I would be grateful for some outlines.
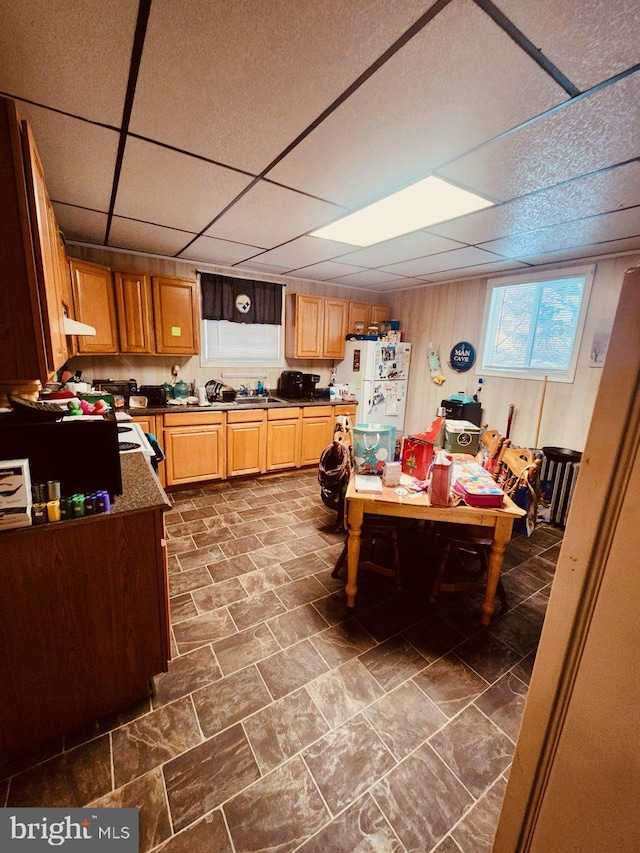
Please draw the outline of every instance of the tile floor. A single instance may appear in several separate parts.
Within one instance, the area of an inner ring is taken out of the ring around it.
[[[560,545],[560,532],[543,524],[530,539],[517,538],[508,544],[503,576],[511,610],[482,630],[478,596],[444,594],[436,608],[428,605],[429,556],[420,555],[416,530],[410,531],[404,551],[406,589],[398,595],[393,580],[361,571],[355,613],[346,609],[342,581],[330,578],[343,543],[334,532],[335,515],[321,504],[315,470],[216,485],[173,494],[174,509],[167,514],[173,654],[168,673],[156,677],[153,695],[141,704],[20,761],[0,763],[0,804],[15,806],[139,806],[142,850],[175,853],[262,851],[329,853],[360,851],[425,851],[476,853],[490,850]]]

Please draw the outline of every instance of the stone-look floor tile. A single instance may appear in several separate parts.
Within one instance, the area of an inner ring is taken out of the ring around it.
[[[221,678],[222,674],[211,648],[208,644],[190,653],[179,656],[169,662],[167,672],[154,677],[153,682],[154,689],[153,704],[155,708],[171,702]]]
[[[544,620],[549,601],[549,588],[545,587],[537,593],[521,603],[518,607],[517,611],[535,623],[540,629]]]
[[[188,522],[181,521],[181,517],[179,514],[176,522],[172,523],[165,514],[165,520],[168,539],[174,539],[199,533],[206,532],[207,528],[204,520],[200,519],[194,521]]]
[[[193,549],[185,553],[177,555],[184,573],[192,569],[203,567],[218,562],[222,557],[222,553],[220,545],[215,544],[197,550]]]
[[[529,538],[529,541],[536,545],[538,545],[545,549],[558,544],[563,537],[563,531],[559,528],[554,527],[549,524],[539,524]]]
[[[255,571],[251,571],[241,576],[239,580],[249,596],[255,595],[277,587],[281,586],[290,582],[290,578],[286,573],[278,564],[270,567]]]
[[[193,498],[194,507],[197,508],[208,506],[217,506],[227,504],[227,497],[221,492],[214,492],[216,493],[206,494],[202,496]]]
[[[143,716],[151,711],[151,699],[146,697],[119,712],[109,715],[94,723],[72,732],[64,737],[64,749],[69,750],[81,744]]]
[[[434,848],[433,853],[475,853],[475,850],[463,851],[451,836],[446,836],[438,846]]]
[[[208,814],[201,820],[172,837],[158,849],[157,853],[233,853],[231,844],[222,811],[218,809]]]
[[[259,625],[256,627],[250,628],[213,644],[213,648],[223,673],[227,675],[245,667],[279,651],[280,647],[267,625]]]
[[[238,601],[246,597],[246,592],[238,578],[233,578],[228,580],[215,583],[193,591],[192,598],[194,605],[197,609],[197,613],[202,614],[218,608]]]
[[[349,619],[356,614],[360,614],[364,608],[361,601],[356,600],[354,608],[348,607],[344,591],[343,590],[313,601],[313,605],[318,611],[327,621],[331,625],[336,625]]]
[[[203,733],[208,738],[270,703],[272,699],[255,666],[250,666],[208,686],[194,692],[193,699]]]
[[[164,513],[164,518],[166,526],[168,527],[171,525],[179,524],[182,520],[180,510],[174,508]]]
[[[192,538],[190,536],[174,539],[168,539],[166,543],[167,551],[168,556],[183,554],[186,552],[192,552],[195,547]]]
[[[448,653],[465,640],[465,636],[437,615],[434,614],[409,628],[401,635],[412,644],[427,661],[431,662]]]
[[[353,659],[323,676],[308,686],[309,692],[331,726],[336,727],[355,715],[381,697],[384,692],[376,681],[358,659]]]
[[[331,667],[335,667],[369,650],[375,645],[375,641],[359,624],[356,620],[352,618],[338,624],[313,637],[311,641],[316,649]]]
[[[429,739],[430,744],[461,781],[474,797],[479,798],[500,775],[510,763],[513,755],[513,744],[503,731],[473,705],[464,710]]]
[[[316,600],[326,595],[326,591],[322,585],[313,577],[307,577],[289,583],[277,589],[277,594],[287,609],[294,609],[299,606]]]
[[[472,798],[452,772],[447,767],[428,744],[423,744],[373,788],[372,794],[376,802],[407,849],[413,851],[429,851],[448,832],[450,828],[464,813],[473,802]]]
[[[551,563],[555,566],[559,558],[560,552],[562,545],[562,540],[555,545],[541,552],[541,556],[546,560]]]
[[[182,570],[178,557],[176,555],[172,555],[167,557],[167,566],[168,574],[173,574],[181,572]]]
[[[526,618],[521,609],[523,604],[517,610],[513,610],[490,625],[488,629],[489,633],[523,656],[537,647],[542,627],[542,620],[536,623]]]
[[[335,592],[340,590],[344,590],[345,584],[346,583],[345,578],[340,576],[335,578],[332,577],[331,573],[325,569],[312,575],[327,589],[328,592]]]
[[[289,547],[295,556],[301,556],[326,548],[326,543],[320,537],[315,534],[311,534],[298,538],[289,542]]]
[[[505,548],[505,553],[518,557],[521,562],[533,557],[541,552],[543,547],[534,543],[531,539],[521,536],[516,536],[508,542]]]
[[[183,569],[181,573],[172,574],[169,578],[169,592],[171,597],[175,597],[205,586],[211,584],[211,579],[205,565],[192,569],[186,569],[183,564]]]
[[[224,515],[213,515],[204,519],[203,520],[208,530],[218,530],[224,528],[230,528],[238,524],[241,524],[243,520],[237,512],[228,512]],[[220,511],[224,511],[221,506]]]
[[[199,743],[202,738],[193,706],[188,696],[152,712],[114,731],[112,735],[112,744],[115,788],[120,787]]]
[[[64,748],[70,748],[81,744],[103,733],[102,729],[96,723],[95,730],[93,726],[86,727],[78,733],[77,740],[75,731],[70,737],[72,742],[69,747],[65,747],[64,737],[58,737],[46,744],[40,746],[36,749],[14,756],[0,758],[0,779],[4,780],[61,754]]]
[[[12,778],[7,803],[8,807],[58,807],[69,808],[82,806],[111,790],[111,755],[109,735],[104,735],[67,752],[63,753]]]
[[[474,703],[497,725],[509,736],[515,744],[519,731],[527,693],[527,686],[511,672],[505,675],[477,699]]]
[[[163,769],[167,793],[174,829],[178,831],[213,809],[257,779],[260,773],[241,725],[237,725],[202,743],[164,765]]]
[[[210,516],[219,514],[214,506],[206,506],[190,509],[181,509],[182,518],[186,522],[190,522],[195,520],[204,519]]]
[[[505,673],[520,659],[521,655],[493,636],[485,631],[468,640],[465,644],[457,648],[455,654],[459,657],[488,683],[492,683]]]
[[[200,533],[193,535],[193,539],[197,549],[205,549],[233,539],[234,539],[237,530],[233,530],[227,526],[216,526],[215,528],[206,530],[206,532]]]
[[[208,572],[215,583],[242,576],[248,573],[255,571],[255,566],[247,553],[230,559],[221,559],[213,561],[208,565]]]
[[[305,688],[301,689],[273,703],[244,720],[243,725],[262,772],[266,773],[273,769],[326,733],[329,727]]]
[[[316,611],[310,603],[269,620],[269,626],[280,644],[284,648],[318,633],[327,628],[328,624],[324,618]]]
[[[415,621],[414,617],[398,608],[384,603],[359,614],[357,618],[361,625],[376,641],[381,642],[396,634],[406,630]]]
[[[227,541],[220,544],[220,547],[225,558],[231,558],[242,554],[246,554],[260,548],[260,543],[256,536],[251,535]]]
[[[409,643],[400,636],[395,636],[359,656],[359,660],[368,670],[385,691],[391,690],[418,673],[428,665],[427,660]]]
[[[226,608],[223,608],[209,612],[179,623],[173,626],[174,635],[181,655],[197,648],[238,632]]]
[[[376,804],[369,795],[365,794],[361,799],[332,821],[299,849],[298,853],[404,853],[404,849],[396,837]]]
[[[258,538],[263,546],[266,547],[288,542],[293,538],[292,531],[287,526],[274,529],[267,529],[266,532],[258,534]]]
[[[513,667],[512,671],[521,681],[527,685],[529,685],[533,668],[535,662],[536,652],[532,651]]]
[[[279,564],[292,558],[292,552],[286,543],[277,543],[266,547],[251,551],[251,558],[257,569],[262,569]]]
[[[290,526],[299,523],[300,519],[293,513],[303,510],[297,498],[289,499],[288,497],[284,497],[278,504],[278,509],[285,513],[292,515],[292,521],[290,522]]]
[[[237,627],[241,630],[286,612],[283,604],[273,591],[269,591],[250,597],[230,605],[228,609]]]
[[[240,524],[233,527],[233,533],[236,538],[239,538],[250,535],[258,535],[269,530],[262,518],[255,518],[251,520],[244,521]]]
[[[242,498],[234,499],[228,498],[227,502],[223,505],[218,505],[218,510],[220,514],[225,514],[233,512],[237,512],[239,513],[250,508],[248,502]]]
[[[224,809],[233,842],[238,853],[262,853],[276,850],[280,853],[289,853],[322,827],[330,817],[324,804],[303,761],[298,756],[272,772],[224,805]]]
[[[462,850],[471,853],[491,853],[497,824],[506,787],[506,781],[501,777],[474,806],[459,824],[453,829],[452,834]]]
[[[310,576],[323,569],[326,568],[326,564],[316,553],[311,553],[298,556],[283,562],[282,566],[291,578],[292,580],[296,580]]]
[[[463,708],[474,700],[487,688],[488,684],[453,654],[436,661],[412,679],[445,715],[451,718]]]
[[[521,569],[536,578],[546,583],[552,582],[555,574],[555,564],[551,561],[539,555],[531,558],[520,564]]]
[[[413,682],[407,682],[389,693],[365,711],[365,715],[394,756],[399,762],[447,722],[448,718]]]
[[[172,598],[169,600],[171,624],[176,624],[176,623],[198,615],[199,612],[190,593],[183,593]]]
[[[265,516],[264,519],[266,524],[269,529],[275,529],[289,526],[289,525],[298,523],[297,517],[291,512],[285,510],[282,503],[278,503],[278,514],[271,516]]]
[[[522,601],[535,593],[544,585],[545,581],[539,579],[534,577],[530,574],[518,566],[501,576],[502,581],[505,588],[510,606],[514,607]]]
[[[306,684],[328,670],[327,665],[307,639],[257,663],[260,671],[271,693],[275,698],[279,698]]]
[[[100,808],[139,808],[139,853],[146,853],[171,835],[171,828],[161,770],[157,768],[100,798],[93,801],[90,805]]]
[[[440,601],[445,603],[438,611],[438,616],[469,638],[477,634],[485,628],[481,623],[482,613],[482,595],[464,595],[460,597],[452,595],[450,602],[444,596],[440,596]],[[496,601],[496,609],[500,605]]]

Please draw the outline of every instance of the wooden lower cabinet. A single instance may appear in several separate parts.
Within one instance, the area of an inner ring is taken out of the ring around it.
[[[272,471],[300,467],[300,461],[301,409],[295,408],[268,410],[267,431],[267,452],[266,471]]]
[[[226,445],[223,413],[186,414],[164,415],[164,427],[161,441],[166,457],[165,465],[167,486],[177,485],[205,480],[225,478],[226,469]]]
[[[334,407],[330,406],[303,408],[303,415],[301,420],[302,426],[300,464],[301,466],[319,463],[320,456],[325,447],[332,441],[334,425]]]
[[[133,421],[139,424],[145,433],[151,433],[158,441],[163,451],[161,434],[163,429],[162,416],[148,415],[143,416],[133,416]],[[167,486],[166,479],[166,466],[164,461],[158,464],[158,477],[163,487]]]
[[[266,411],[253,410],[227,413],[227,477],[266,472],[267,436],[267,426]]]

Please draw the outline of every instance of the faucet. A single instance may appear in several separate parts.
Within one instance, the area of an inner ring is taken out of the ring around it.
[[[246,384],[242,384],[240,385],[239,394],[241,396],[249,396],[251,392],[249,388]]]

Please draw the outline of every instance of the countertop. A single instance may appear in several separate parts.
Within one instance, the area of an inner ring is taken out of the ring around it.
[[[175,413],[190,413],[220,411],[238,411],[256,409],[265,409],[301,407],[334,406],[356,406],[356,401],[349,402],[343,401],[331,401],[327,399],[321,399],[313,401],[284,400],[279,398],[277,402],[259,403],[257,398],[255,407],[249,403],[216,403],[205,406],[200,406],[196,404],[180,405],[151,406],[144,408],[129,408],[125,409],[131,416],[159,415]]]

